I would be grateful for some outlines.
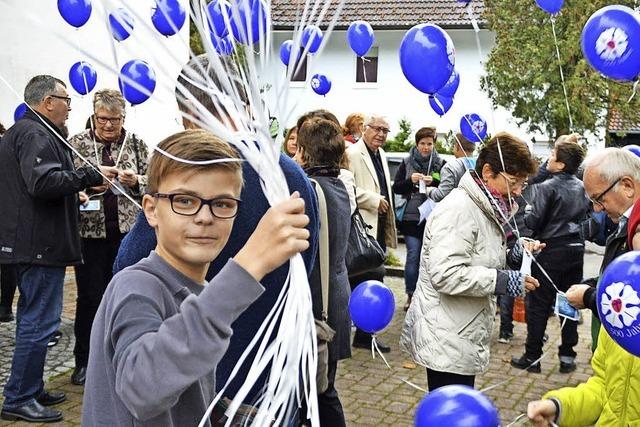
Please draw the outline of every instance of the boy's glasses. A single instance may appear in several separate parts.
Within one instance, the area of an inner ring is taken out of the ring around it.
[[[173,212],[180,215],[187,216],[194,216],[200,211],[203,205],[208,205],[212,215],[217,218],[222,219],[230,219],[236,217],[241,200],[233,198],[225,197],[209,199],[204,199],[194,195],[186,194],[175,194],[155,193],[152,197],[169,199]]]

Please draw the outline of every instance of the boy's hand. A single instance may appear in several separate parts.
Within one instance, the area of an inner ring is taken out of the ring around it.
[[[309,231],[304,227],[309,223],[309,219],[305,213],[305,205],[298,192],[294,192],[291,198],[275,205],[268,210],[262,218],[251,236],[247,242],[233,259],[258,281],[296,254],[305,250],[309,247]]]
[[[533,401],[528,404],[527,414],[530,421],[537,427],[545,426],[549,426],[554,420],[556,413],[556,407],[554,403],[550,400],[546,399],[546,400]]]

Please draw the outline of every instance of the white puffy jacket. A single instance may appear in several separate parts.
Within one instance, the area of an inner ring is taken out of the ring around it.
[[[496,301],[495,293],[497,270],[506,268],[506,242],[503,230],[496,218],[489,201],[468,171],[454,190],[437,205],[428,220],[423,241],[419,278],[410,308],[407,314],[401,336],[401,348],[410,354],[415,362],[434,370],[465,375],[475,375],[485,371],[489,363],[489,349],[494,320]]]

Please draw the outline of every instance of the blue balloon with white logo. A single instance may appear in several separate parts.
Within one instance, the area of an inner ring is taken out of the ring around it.
[[[537,5],[542,9],[548,13],[552,14],[556,14],[560,11],[563,6],[564,0],[536,0]]]
[[[414,427],[500,427],[500,420],[498,410],[490,399],[483,393],[465,385],[448,385],[430,392],[423,398],[416,411]]]
[[[350,47],[359,57],[363,57],[372,47],[375,41],[375,35],[372,26],[367,22],[362,20],[351,22],[348,28],[346,36]]]
[[[269,9],[264,0],[243,0],[238,3],[237,17],[234,12],[231,16],[231,27],[234,38],[241,43],[251,45],[256,44],[267,31],[267,17],[269,13]]]
[[[445,97],[452,98],[454,97],[458,89],[460,82],[460,76],[458,72],[454,69],[448,81],[437,93],[438,94]]]
[[[121,92],[125,99],[133,105],[137,105],[146,101],[154,92],[156,85],[156,75],[152,68],[145,62],[141,60],[135,59],[126,63],[121,69],[118,81]]]
[[[321,45],[323,38],[323,34],[321,30],[318,26],[314,25],[309,25],[303,30],[301,38],[301,44],[304,49],[308,49],[308,53],[316,53],[319,49]]]
[[[134,27],[134,19],[125,8],[120,8],[115,10],[109,14],[109,22],[111,33],[115,40],[119,41],[123,41],[130,37],[132,31]]]
[[[210,34],[211,41],[214,49],[219,55],[223,56],[227,56],[233,54],[234,46],[233,41],[229,35],[222,37],[217,37],[215,34],[211,33]]]
[[[74,90],[81,95],[85,95],[93,90],[97,82],[97,73],[94,67],[90,63],[83,61],[79,61],[72,65],[69,71],[69,81]]]
[[[320,95],[326,95],[331,89],[332,84],[330,79],[326,75],[322,74],[315,74],[311,79],[310,83],[312,88],[314,92]]]
[[[620,81],[632,81],[640,75],[640,17],[633,9],[620,5],[613,5],[602,8],[594,13],[585,24],[582,34],[581,44],[584,55],[590,65],[606,77]]]
[[[28,108],[26,104],[27,103],[22,102],[24,103],[19,104],[14,111],[14,122],[16,122],[22,118],[25,114]]]
[[[413,27],[404,35],[400,47],[400,63],[403,73],[407,79],[415,88],[424,93],[435,94],[447,83],[454,69],[455,61],[455,49],[452,41],[448,34],[437,25],[429,24],[421,24]]]
[[[90,0],[58,0],[57,5],[60,14],[66,22],[74,27],[78,28],[84,25],[90,17],[92,12],[92,5]]]
[[[208,4],[207,8],[208,20],[210,29],[219,39],[227,36],[229,30],[227,25],[231,22],[232,12],[231,6],[227,0],[215,0]]]
[[[442,117],[449,111],[453,104],[453,98],[443,96],[438,93],[434,95],[429,95],[429,103],[433,111],[437,114]]]
[[[597,288],[597,308],[602,325],[611,338],[624,349],[635,356],[640,357],[640,251],[636,250],[619,256],[608,265],[601,278]]]
[[[385,285],[381,282],[376,280],[368,280],[359,284],[352,292],[349,302],[349,310],[352,321],[357,327],[366,332],[371,333],[376,333],[381,331],[388,326],[392,319],[395,309],[395,299],[392,291]]]
[[[464,137],[471,142],[476,143],[481,143],[486,137],[488,129],[487,128],[487,124],[485,120],[477,114],[473,113],[471,114],[467,114],[463,116],[460,121],[460,130]]]
[[[640,157],[640,146],[633,144],[625,146],[622,148],[628,151],[629,151],[639,157]]]
[[[186,11],[180,0],[156,0],[155,10],[151,18],[151,20],[154,26],[159,33],[166,36],[170,36],[174,35],[180,31],[184,24],[186,19]]]

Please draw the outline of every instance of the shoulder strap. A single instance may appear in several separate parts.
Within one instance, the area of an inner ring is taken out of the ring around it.
[[[326,200],[322,189],[319,183],[315,180],[310,178],[310,181],[314,183],[317,195],[319,208],[320,220],[319,256],[320,262],[320,269],[322,293],[323,317],[326,319],[328,312],[329,304],[329,300],[328,296],[329,292],[329,253],[328,220]]]

